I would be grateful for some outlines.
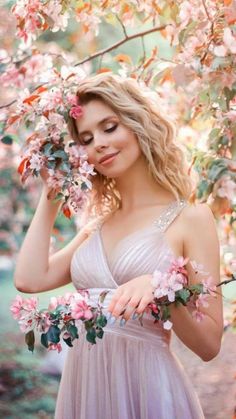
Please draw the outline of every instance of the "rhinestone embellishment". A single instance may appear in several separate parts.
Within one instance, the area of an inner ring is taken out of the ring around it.
[[[159,229],[160,231],[164,232],[168,226],[174,219],[175,217],[187,203],[186,200],[182,199],[178,201],[174,201],[159,217],[154,223],[155,227]]]

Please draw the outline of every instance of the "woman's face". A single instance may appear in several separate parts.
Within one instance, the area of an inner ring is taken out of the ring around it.
[[[114,111],[100,100],[92,100],[87,104],[82,106],[83,112],[82,116],[77,119],[76,123],[79,135],[79,143],[84,146],[88,156],[88,162],[94,165],[95,169],[100,173],[110,178],[118,177],[122,175],[136,163],[141,156],[141,150],[136,137],[133,132],[122,124]]]

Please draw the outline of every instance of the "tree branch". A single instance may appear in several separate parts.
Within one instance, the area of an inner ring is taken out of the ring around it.
[[[126,36],[122,39],[109,47],[102,49],[78,62],[78,63],[74,65],[77,66],[81,65],[98,57],[117,48],[123,44],[131,40],[142,37],[149,34],[165,29],[166,25],[161,25],[163,26],[156,26],[148,30],[134,34],[129,36]]]
[[[125,29],[125,33],[126,35],[124,38],[117,42],[113,44],[109,47],[98,51],[92,55],[88,56],[79,62],[73,66],[77,66],[81,65],[98,57],[103,57],[104,54],[113,50],[117,48],[121,45],[131,40],[139,38],[143,39],[143,37],[149,34],[165,29],[166,25],[161,25],[163,26],[156,26],[150,29],[128,36]],[[7,108],[14,104],[17,100],[13,100],[13,101],[5,105],[0,106],[0,109]],[[35,89],[33,91],[37,89],[35,87]]]

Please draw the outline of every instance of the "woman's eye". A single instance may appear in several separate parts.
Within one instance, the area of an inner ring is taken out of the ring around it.
[[[116,124],[111,127],[106,129],[105,132],[112,132],[117,128],[117,124]]]
[[[90,143],[93,139],[93,137],[89,137],[91,138],[82,138],[81,141],[82,145],[86,145]]]

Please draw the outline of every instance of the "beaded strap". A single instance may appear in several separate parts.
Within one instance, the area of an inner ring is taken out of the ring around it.
[[[160,231],[164,232],[167,228],[180,212],[187,204],[187,200],[182,199],[178,201],[175,201],[167,207],[159,217],[154,223],[155,227],[157,227]]]

